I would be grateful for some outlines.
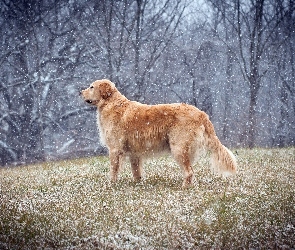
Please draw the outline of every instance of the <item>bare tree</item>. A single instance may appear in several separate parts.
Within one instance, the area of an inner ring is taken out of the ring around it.
[[[278,30],[273,34],[273,38],[281,42],[280,48],[274,47],[271,57],[276,62],[278,79],[281,82],[279,94],[280,106],[280,117],[274,138],[273,145],[277,145],[282,146],[295,144],[295,73],[295,15],[295,1],[289,1],[288,5],[284,5],[284,2],[278,2],[276,7],[277,11],[277,19],[285,18],[280,24]],[[280,50],[280,53],[274,51]]]
[[[148,86],[147,82],[149,73],[166,49],[170,44],[178,26],[182,19],[187,3],[179,0],[167,1],[164,2],[156,0],[149,1],[145,0],[127,0],[123,1],[101,1],[98,8],[94,2],[89,1],[89,12],[92,13],[92,17],[86,24],[85,28],[89,30],[89,37],[91,47],[89,56],[94,63],[95,67],[105,69],[104,71],[110,79],[114,80],[120,85],[131,88],[134,98],[139,99],[146,90]],[[92,32],[97,29],[97,33]],[[103,61],[106,66],[102,65]],[[124,70],[124,74],[120,72]],[[96,12],[100,13],[98,16]],[[100,34],[98,36],[93,34]]]
[[[192,81],[191,86],[192,99],[190,103],[204,111],[212,118],[213,112],[213,100],[211,91],[210,87],[210,83],[214,74],[214,70],[211,65],[211,61],[216,61],[216,56],[214,46],[210,41],[199,41],[189,50],[182,50],[183,62],[185,70],[189,75]],[[192,54],[192,50],[194,50]]]
[[[3,40],[11,40],[9,45],[11,52],[4,56],[1,65],[1,76],[0,94],[3,98],[1,105],[1,127],[5,128],[5,137],[0,139],[3,154],[1,153],[2,164],[12,161],[24,162],[45,160],[45,138],[50,136],[52,141],[52,129],[59,128],[64,128],[64,116],[65,106],[57,100],[60,87],[60,83],[65,80],[73,80],[73,71],[79,64],[82,48],[78,47],[75,41],[75,26],[71,23],[71,19],[61,13],[67,7],[57,0],[50,4],[45,1],[7,1],[2,2],[4,9],[2,15],[5,19],[5,25],[3,25]],[[69,98],[62,96],[62,100]],[[58,145],[51,145],[52,148]],[[16,32],[18,36],[14,36]]]
[[[278,29],[279,25],[285,17],[285,14],[278,16],[276,10],[273,0],[264,0],[246,1],[238,0],[234,2],[228,1],[222,2],[210,1],[211,3],[222,15],[226,20],[223,25],[232,27],[232,30],[237,39],[237,46],[233,46],[229,43],[227,38],[220,34],[218,28],[216,31],[219,37],[236,57],[240,67],[240,70],[249,88],[249,114],[247,130],[247,143],[250,147],[254,147],[257,128],[257,113],[256,115],[259,92],[263,84],[263,79],[269,68],[266,56],[268,50],[276,43],[278,48],[278,41],[272,40],[274,32]],[[286,9],[282,11],[286,14]]]

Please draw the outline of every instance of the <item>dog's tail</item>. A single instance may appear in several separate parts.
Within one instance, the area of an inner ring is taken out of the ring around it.
[[[205,128],[205,143],[207,147],[207,148],[211,153],[211,163],[213,172],[220,174],[224,176],[227,176],[235,174],[237,170],[237,165],[235,157],[232,152],[223,145],[221,143],[216,135],[213,125],[210,121],[207,115],[204,113],[205,117],[204,118],[204,122],[203,124]]]

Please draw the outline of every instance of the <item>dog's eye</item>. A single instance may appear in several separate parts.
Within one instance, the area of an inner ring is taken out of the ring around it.
[[[90,86],[90,89],[95,88],[92,86]]]

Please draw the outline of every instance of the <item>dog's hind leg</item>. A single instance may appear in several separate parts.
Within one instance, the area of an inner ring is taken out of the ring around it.
[[[131,157],[130,155],[130,160],[132,172],[133,176],[135,181],[140,181],[142,177],[142,161],[141,157],[136,156],[132,155]]]
[[[191,165],[192,163],[189,147],[181,147],[178,145],[176,146],[171,148],[171,152],[173,157],[177,163],[181,166],[184,172],[184,176],[183,187],[186,187],[192,184],[193,176],[193,170]]]

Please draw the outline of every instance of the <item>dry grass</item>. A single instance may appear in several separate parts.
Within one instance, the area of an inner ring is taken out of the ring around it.
[[[239,173],[235,178],[223,179],[210,174],[209,163],[203,158],[194,166],[195,178],[193,188],[181,189],[182,174],[177,165],[169,158],[162,158],[145,163],[145,180],[140,183],[134,183],[131,178],[131,170],[126,166],[121,173],[119,182],[112,186],[108,181],[108,158],[104,157],[82,159],[59,162],[53,162],[16,168],[0,168],[0,249],[35,249],[39,248],[56,249],[228,249],[274,249],[289,249],[295,247],[295,148],[286,149],[267,149],[237,150]]]

